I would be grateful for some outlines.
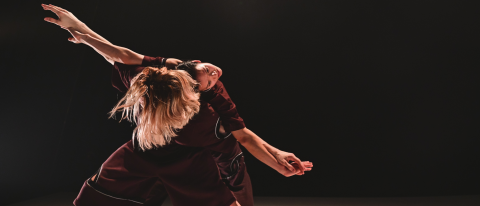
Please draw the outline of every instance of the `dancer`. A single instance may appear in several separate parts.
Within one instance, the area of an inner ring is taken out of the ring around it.
[[[157,205],[162,202],[168,193],[173,204],[182,206],[193,205],[239,205],[230,191],[221,180],[215,163],[209,151],[200,147],[186,147],[169,140],[174,136],[185,138],[197,138],[206,139],[213,134],[215,124],[218,116],[208,104],[199,102],[199,93],[194,90],[195,81],[184,71],[162,69],[147,67],[133,78],[126,94],[111,112],[112,116],[116,111],[122,111],[122,118],[131,119],[137,123],[134,141],[129,141],[112,154],[102,165],[98,172],[86,181],[74,203],[77,206],[123,205],[128,206],[141,205]],[[172,133],[173,129],[182,129],[178,134]],[[195,117],[189,122],[190,117]]]
[[[214,65],[196,62],[183,62],[179,66],[190,70],[191,75],[199,74],[196,79],[201,83],[198,89],[202,91],[210,90],[211,94],[209,102],[221,116],[223,115],[222,121],[227,125],[227,130],[232,131],[233,135],[256,157],[273,168],[276,168],[272,163],[265,159],[267,153],[267,149],[275,155],[279,162],[283,164],[299,174],[302,174],[305,169],[301,164],[306,164],[309,170],[312,165],[309,163],[302,163],[290,153],[286,153],[270,146],[245,127],[234,106],[220,81],[217,81],[220,76],[222,71]],[[133,64],[163,64],[171,68],[173,66],[181,62],[176,59],[154,58],[137,54],[127,49],[115,46],[87,28],[85,24],[78,28],[86,35],[72,29],[69,30],[75,38],[71,40],[77,43],[81,41],[91,46],[106,58],[109,62],[118,61]],[[243,160],[231,159],[236,152],[236,157],[241,157],[241,151],[237,144],[226,144],[224,140],[221,144],[217,144],[215,149],[222,151],[216,155],[219,166],[223,163],[228,163],[230,164],[223,164],[224,167],[235,163],[239,165],[243,165]],[[249,183],[248,174],[244,168],[234,171],[224,171],[220,168],[225,180],[229,179],[235,175],[242,178],[240,182],[228,184],[233,192],[236,187],[246,189],[245,185],[242,185],[242,181]],[[73,15],[65,10],[57,7],[50,6],[50,10],[54,11],[60,18],[60,20],[46,19],[48,21],[56,23],[66,28],[69,20],[74,24],[79,22]],[[117,74],[124,74],[123,86],[127,86],[125,79],[131,80],[132,76],[143,69],[139,67],[128,68],[129,66],[117,63],[114,64],[118,70]],[[288,162],[288,160],[295,160],[299,166],[298,173]],[[181,134],[176,140],[180,144],[188,145],[192,143],[187,141],[182,142]],[[240,194],[251,193],[251,190],[234,193],[235,195]],[[260,145],[264,144],[265,147],[253,147],[248,144],[256,145]],[[249,138],[254,143],[240,140]],[[117,88],[122,87],[122,84],[114,84]],[[68,18],[61,18],[66,13]],[[229,160],[222,163],[222,158]],[[243,171],[244,176],[241,176],[239,171]],[[84,40],[90,37],[94,37],[88,41]],[[230,146],[218,147],[222,144]],[[202,97],[208,96],[205,92]],[[229,148],[230,153],[226,152]],[[210,146],[205,144],[202,146]]]

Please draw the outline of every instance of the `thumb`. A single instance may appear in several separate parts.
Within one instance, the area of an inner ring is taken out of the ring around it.
[[[80,42],[76,39],[72,37],[71,37],[67,39],[69,40],[67,41],[73,42],[71,43],[79,44]]]

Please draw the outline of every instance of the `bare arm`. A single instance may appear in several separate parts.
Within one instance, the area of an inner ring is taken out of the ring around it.
[[[69,41],[76,43],[83,43],[91,47],[106,59],[109,63],[114,64],[114,62],[118,62],[130,65],[141,65],[144,55],[139,54],[127,48],[116,46],[92,30],[84,23],[78,19],[70,12],[62,8],[50,4],[48,5],[42,4],[43,10],[49,10],[53,12],[57,15],[58,19],[47,17],[46,16],[45,21],[55,24],[68,31],[72,34],[73,38],[69,38]],[[165,63],[166,68],[172,69],[180,63],[180,60],[173,58],[168,58]]]
[[[52,11],[57,15],[58,19],[47,17],[43,20],[57,25],[67,30],[72,34],[73,38],[69,38],[69,41],[76,43],[83,43],[91,47],[106,59],[109,63],[114,64],[114,62],[118,62],[131,65],[141,65],[144,56],[124,47],[116,46],[92,30],[84,23],[77,18],[70,12],[62,8],[49,4],[50,5],[42,4],[43,9]],[[177,66],[180,60],[176,59],[167,59],[166,65],[172,67]]]
[[[53,12],[57,15],[58,19],[51,18],[46,16],[45,21],[56,24],[62,28],[68,30],[72,34],[73,38],[69,38],[69,41],[76,43],[83,43],[91,47],[106,59],[109,63],[114,64],[114,62],[119,62],[124,64],[135,65],[140,65],[142,62],[144,56],[130,50],[126,48],[117,46],[113,44],[92,30],[85,24],[78,19],[70,12],[62,8],[52,5],[48,5],[42,4],[43,10],[49,10]]]
[[[57,15],[58,19],[56,19],[49,17],[44,18],[45,21],[55,24],[59,26],[64,29],[71,28],[72,28],[80,32],[80,33],[87,34],[106,43],[112,44],[110,42],[89,28],[86,24],[82,22],[77,18],[70,12],[64,9],[57,6],[51,5],[42,4],[42,6],[45,10],[49,10],[53,12]]]
[[[68,40],[74,43],[82,43],[88,45],[94,49],[112,64],[115,62],[131,65],[141,65],[144,55],[139,54],[130,50],[130,49],[114,45],[96,38],[88,34],[84,34],[77,31],[72,28],[66,28],[71,33],[73,37]]]
[[[231,132],[233,135],[251,154],[264,163],[277,171],[282,174],[288,177],[297,174],[299,175],[304,174],[304,171],[310,171],[313,164],[307,161],[302,162],[297,158],[291,160],[295,162],[294,166],[288,163],[290,159],[284,155],[286,154],[290,154],[294,156],[293,154],[284,152],[275,148],[271,146],[258,136],[250,130],[245,128]],[[285,161],[289,166],[285,165]]]

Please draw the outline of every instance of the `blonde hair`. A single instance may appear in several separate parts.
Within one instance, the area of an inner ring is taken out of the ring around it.
[[[179,70],[167,70],[165,67],[160,69],[153,67],[147,67],[132,80],[131,86],[125,95],[112,110],[110,113],[110,117],[114,116],[116,112],[122,111],[122,116],[121,120],[126,119],[131,122],[138,124],[133,133],[132,138],[138,140],[139,146],[142,150],[152,149],[154,147],[160,147],[169,143],[173,137],[177,136],[175,132],[179,129],[183,128],[194,115],[199,112],[200,105],[199,100],[199,93],[195,91],[195,87],[199,84],[185,71]]]

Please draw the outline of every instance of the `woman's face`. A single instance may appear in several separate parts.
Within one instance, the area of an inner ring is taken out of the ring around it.
[[[212,64],[208,63],[198,63],[196,66],[196,73],[197,71],[196,79],[200,85],[199,87],[199,91],[207,91],[211,89],[216,83],[222,74],[222,70],[218,67]]]

